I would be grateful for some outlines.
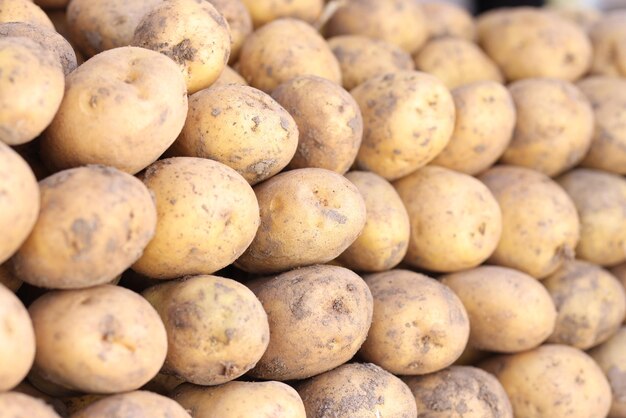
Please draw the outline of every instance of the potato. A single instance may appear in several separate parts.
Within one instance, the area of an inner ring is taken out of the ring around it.
[[[456,120],[453,133],[446,147],[430,163],[467,174],[474,175],[486,170],[498,160],[510,142],[516,121],[516,110],[510,94],[506,88],[496,81],[483,81],[464,85],[453,90],[452,94],[456,111]]]
[[[337,259],[342,265],[356,271],[378,272],[391,269],[400,263],[406,254],[409,245],[410,229],[409,218],[405,206],[393,186],[380,176],[370,172],[353,171],[346,174],[346,178],[356,186],[364,199],[366,208],[366,223],[360,236]]]
[[[626,417],[626,388],[624,381],[626,374],[626,327],[622,327],[605,342],[592,350],[589,353],[602,370],[607,378],[611,387],[612,393],[612,405],[608,416],[614,418],[622,418]]]
[[[34,368],[46,379],[70,389],[91,393],[115,393],[137,389],[154,377],[163,364],[167,350],[167,338],[165,329],[158,315],[148,302],[134,292],[117,286],[103,285],[85,289],[48,292],[37,299],[29,308],[35,332],[37,346]]]
[[[461,38],[438,38],[430,41],[414,56],[416,70],[424,71],[437,77],[450,89],[479,81],[489,81],[503,82],[502,74],[493,61],[476,45],[472,42]]]
[[[230,45],[230,51],[229,62],[234,64],[237,60],[243,43],[247,36],[249,36],[253,29],[251,16],[242,0],[208,0],[215,8],[226,20],[228,24],[231,42]]]
[[[327,23],[326,30],[328,36],[347,35],[361,35],[376,39],[380,39],[396,45],[410,53],[415,53],[424,43],[429,35],[428,30],[428,23],[419,3],[412,0],[392,0],[388,1],[368,0],[347,0],[340,5]]]
[[[364,201],[357,188],[344,177],[334,172],[317,168],[305,168],[282,173],[255,187],[255,191],[259,204],[261,221],[258,231],[251,244],[236,262],[236,266],[245,271],[261,274],[280,272],[303,266],[325,263],[337,257],[354,242],[363,229],[366,219],[366,210]]]
[[[217,161],[234,169],[251,184],[255,184],[275,175],[279,172],[290,162],[298,146],[298,128],[294,119],[283,107],[268,95],[252,87],[235,85],[223,85],[199,91],[190,97],[188,116],[183,130],[171,149],[174,154],[191,157],[207,158]]]
[[[339,63],[341,71],[343,87],[349,90],[371,78],[399,71],[409,71],[414,70],[414,64],[410,54],[394,44],[385,41],[357,35],[344,35],[328,39],[328,44]]]
[[[454,128],[455,112],[453,99],[445,85],[435,77],[424,73],[412,71],[403,71],[372,78],[350,91],[361,109],[364,123],[364,132],[362,145],[356,159],[358,168],[367,171],[372,171],[391,181],[407,175],[430,162],[444,149],[450,139]]]
[[[372,296],[363,280],[354,273],[341,267],[325,265],[318,265],[294,270],[271,278],[259,279],[246,283],[258,297],[267,313],[270,326],[270,339],[269,346],[256,366],[248,375],[262,379],[281,380],[304,379],[332,369],[350,360],[364,341],[372,320]]]
[[[9,392],[5,393],[0,393],[0,418],[60,418],[60,416],[49,406],[43,401],[38,399],[21,393],[13,392]]]
[[[517,120],[512,140],[503,155],[501,161],[506,164],[516,165],[530,168],[550,176],[556,176],[578,164],[585,156],[591,144],[594,126],[593,109],[585,96],[575,85],[563,80],[543,78],[531,78],[512,83],[509,87],[517,112]]]
[[[557,320],[557,312],[549,292],[534,278],[516,270],[494,266],[482,266],[474,269],[444,276],[441,281],[452,289],[462,302],[469,316],[470,328],[469,345],[480,350],[509,353],[527,350],[538,346],[552,334]]]
[[[279,85],[272,93],[272,97],[294,117],[299,133],[299,137],[297,149],[288,166],[292,169],[314,167],[327,169],[343,174],[352,166],[360,147],[363,134],[363,121],[359,107],[350,94],[338,85],[328,80],[315,76],[299,76]]]
[[[626,55],[620,54],[620,45],[626,42],[626,11],[622,10],[617,10],[610,12],[604,16],[598,19],[596,23],[590,29],[589,34],[593,47],[593,59],[590,72],[593,74],[617,77],[622,77],[626,76]]]
[[[280,84],[300,75],[316,75],[341,85],[341,71],[337,60],[324,40],[314,28],[302,21],[290,18],[283,18],[271,22],[258,29],[246,38],[240,53],[239,66],[239,72],[250,85],[266,92],[270,92]]]
[[[472,268],[482,263],[493,253],[500,239],[502,228],[502,216],[497,201],[487,187],[473,177],[444,168],[433,166],[426,166],[395,182],[394,185],[408,212],[411,230],[408,248],[405,261],[412,266],[432,271],[451,272]]]
[[[45,133],[41,146],[41,155],[45,162],[58,170],[88,164],[104,164],[134,174],[151,164],[172,144],[182,129],[187,112],[187,100],[184,80],[174,62],[161,54],[138,47],[127,47],[113,49],[100,54],[84,63],[67,77],[65,95],[58,112]],[[89,141],[84,141],[87,134]]]
[[[286,384],[278,382],[254,382],[232,381],[216,387],[204,387],[188,384],[184,384],[178,387],[171,396],[176,401],[188,411],[193,411],[193,418],[234,418],[247,417],[254,413],[254,418],[306,418],[304,406],[297,392],[291,387]]]
[[[525,168],[502,165],[494,167],[480,175],[479,179],[488,187],[495,197],[502,211],[502,234],[497,247],[489,259],[490,263],[519,270],[539,279],[544,278],[558,269],[564,261],[572,259],[580,235],[579,218],[572,200],[559,185],[541,173]]]
[[[423,14],[424,14],[428,30],[429,38],[456,37],[472,41],[474,41],[476,36],[476,28],[472,16],[464,9],[453,3],[428,0],[420,3]]]
[[[11,22],[24,22],[44,27],[48,29],[54,30],[54,26],[44,11],[30,0],[0,0],[0,23]]]
[[[314,377],[296,386],[303,401],[308,417],[359,418],[379,417],[394,418],[414,418],[418,415],[415,402],[408,387],[399,379],[390,373],[371,363],[352,363],[343,365],[335,369]]]
[[[442,369],[452,364],[462,353],[467,343],[469,335],[469,323],[468,316],[459,298],[446,286],[424,275],[406,270],[392,270],[364,276],[374,299],[374,310],[372,324],[367,337],[359,352],[362,359],[377,364],[393,374],[416,375],[431,373]]]
[[[230,264],[242,254],[255,237],[259,224],[259,208],[252,188],[236,171],[220,163],[205,159],[186,157],[178,157],[158,161],[147,169],[143,177],[144,184],[155,194],[157,213],[157,232],[145,249],[143,255],[132,267],[138,273],[155,279],[169,279],[194,274],[210,274]]]
[[[324,0],[242,0],[246,7],[250,13],[255,29],[279,18],[296,18],[312,24],[321,16],[324,5]]]
[[[111,396],[95,402],[84,409],[72,414],[70,418],[124,418],[128,417],[137,418],[192,418],[184,408],[174,401],[166,397],[149,392],[143,391],[132,392]]]
[[[576,206],[580,219],[580,240],[576,249],[577,258],[605,266],[613,266],[626,260],[626,181],[623,177],[597,170],[578,168],[556,179],[571,198]]]
[[[477,23],[479,42],[487,54],[499,66],[507,80],[513,81],[525,78],[540,77],[549,77],[573,81],[584,75],[590,67],[592,54],[591,44],[584,31],[578,26],[547,11],[529,7],[520,7],[493,11],[479,17]]]
[[[157,51],[167,56],[176,62],[184,76],[188,92],[191,94],[210,86],[219,76],[228,62],[230,54],[230,45],[229,26],[225,19],[209,1],[185,0],[171,0],[160,3],[152,9],[139,21],[130,44]]]
[[[244,86],[248,85],[244,78],[237,72],[231,67],[225,66],[223,71],[215,82],[210,87],[215,87],[225,85],[234,84]]]
[[[431,418],[482,418],[486,417],[513,418],[513,413],[511,403],[503,387],[494,376],[474,367],[460,366],[452,366],[438,372],[425,376],[415,376],[406,378],[405,381],[413,393],[420,416]]]
[[[10,290],[15,293],[20,288],[23,283],[15,274],[13,270],[11,262],[8,261],[3,264],[0,264],[0,284],[4,286]]]
[[[534,418],[551,417],[574,418],[598,418],[605,417],[611,404],[611,393],[609,385],[597,364],[585,353],[569,346],[557,345],[545,345],[530,351],[495,357],[482,363],[480,367],[495,375],[508,394],[516,417]]]
[[[243,285],[230,279],[207,275],[199,275],[154,286],[144,291],[143,295],[154,307],[161,317],[167,331],[168,343],[167,357],[162,371],[167,374],[172,374],[192,383],[204,385],[215,385],[225,383],[242,375],[252,368],[262,356],[269,342],[269,330],[268,319],[262,305],[252,292]]]

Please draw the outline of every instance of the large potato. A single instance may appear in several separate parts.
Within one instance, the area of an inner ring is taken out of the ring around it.
[[[0,418],[60,418],[60,416],[49,406],[43,401],[38,399],[21,393],[13,392],[9,392],[5,393],[0,393]]]
[[[49,18],[44,11],[30,0],[0,0],[0,23],[11,22],[24,22],[44,27],[48,29],[54,30],[54,26]]]
[[[414,71],[402,71],[372,78],[350,91],[361,109],[364,123],[364,132],[362,145],[357,157],[357,167],[367,171],[372,171],[389,180],[394,180],[404,176],[425,165],[436,157],[446,146],[453,132],[455,117],[454,102],[450,93],[443,83],[434,76]]]
[[[420,5],[425,18],[428,29],[429,38],[454,37],[465,39],[469,41],[474,41],[476,34],[476,28],[472,17],[468,11],[458,5],[453,3],[429,0],[420,2]]]
[[[102,399],[91,404],[85,408],[71,415],[71,418],[177,418],[191,418],[188,412],[180,405],[174,401],[166,397],[145,391],[136,391],[112,396]]]
[[[593,47],[593,59],[590,73],[616,77],[622,77],[626,76],[626,55],[622,52],[626,52],[623,48],[623,43],[626,42],[626,11],[618,9],[610,12],[599,19],[590,29],[589,34]]]
[[[626,327],[622,327],[607,341],[590,351],[589,353],[605,374],[611,387],[612,393],[612,405],[608,416],[612,418],[622,418],[626,417],[626,387],[625,383],[626,369]]]
[[[226,20],[228,24],[231,42],[230,47],[230,53],[229,62],[233,63],[237,61],[242,46],[245,39],[251,33],[253,29],[251,16],[242,0],[208,0],[215,8]]]
[[[295,18],[312,24],[321,16],[324,5],[324,0],[242,0],[251,15],[254,27],[259,27],[280,18]]]

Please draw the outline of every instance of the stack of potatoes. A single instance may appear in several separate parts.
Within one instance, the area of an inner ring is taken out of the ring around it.
[[[626,418],[626,143],[626,11],[518,8],[493,10],[475,18],[447,2],[403,0],[0,0],[0,418],[570,418]]]

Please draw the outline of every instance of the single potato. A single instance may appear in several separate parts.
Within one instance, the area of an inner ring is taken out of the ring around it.
[[[48,29],[54,30],[54,26],[49,18],[44,11],[30,0],[0,0],[0,23],[13,22],[23,22],[44,27]]]
[[[612,395],[612,404],[608,416],[612,418],[622,418],[626,417],[626,387],[625,383],[626,373],[626,327],[621,327],[610,339],[588,352],[602,370],[607,378],[611,387]]]
[[[324,0],[242,0],[250,14],[255,28],[257,28],[280,18],[295,18],[306,22],[312,24],[321,16],[324,5]]]
[[[590,29],[589,34],[593,47],[593,59],[590,72],[591,74],[617,77],[622,77],[626,76],[626,56],[621,46],[626,40],[626,11],[618,9],[610,12],[600,18]]]
[[[173,400],[161,395],[145,391],[135,391],[107,397],[91,404],[85,408],[71,415],[70,418],[124,418],[128,417],[137,418],[191,418],[191,416],[183,407]]]
[[[54,409],[41,400],[21,393],[13,392],[8,392],[6,393],[0,393],[0,418],[61,418],[54,410]]]
[[[448,37],[455,37],[465,39],[469,41],[474,41],[476,37],[476,30],[474,20],[467,10],[453,3],[429,0],[420,2],[421,8],[427,24],[429,39]]]

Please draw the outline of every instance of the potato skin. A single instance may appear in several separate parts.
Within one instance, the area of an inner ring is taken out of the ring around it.
[[[610,12],[600,18],[590,29],[589,34],[593,47],[593,59],[590,72],[591,74],[618,77],[622,77],[626,76],[626,55],[622,55],[623,50],[621,46],[626,39],[626,12],[618,9]]]
[[[474,41],[476,37],[476,28],[472,16],[463,8],[451,3],[435,1],[421,1],[420,5],[426,21],[428,28],[429,39],[445,37],[457,37],[470,41]]]
[[[626,388],[624,385],[624,376],[626,372],[626,327],[622,327],[612,336],[602,344],[589,351],[589,354],[601,368],[608,380],[612,391],[612,404],[608,416],[612,418],[622,418],[626,417]]]
[[[255,29],[280,18],[295,18],[306,22],[312,25],[320,16],[324,6],[324,0],[242,0],[250,13]]]
[[[43,10],[31,1],[27,0],[0,0],[0,23],[11,22],[24,22],[54,30],[54,26],[51,21]]]
[[[454,102],[451,95],[445,85],[435,77],[424,73],[413,71],[404,71],[371,78],[351,91],[362,112],[364,127],[362,146],[357,156],[357,166],[362,170],[374,172],[391,181],[404,176],[425,165],[436,157],[447,145],[454,129],[455,115]]]
[[[344,174],[353,164],[361,144],[363,132],[363,121],[359,107],[350,94],[338,85],[328,80],[315,76],[299,76],[279,85],[272,93],[272,97],[292,115],[298,128],[299,138],[296,153],[287,166],[291,169],[313,167],[322,168]]]
[[[242,375],[252,368],[262,356],[269,342],[269,328],[267,316],[260,302],[248,288],[238,282],[218,276],[198,275],[157,285],[145,290],[142,294],[154,307],[161,317],[167,331],[168,345],[167,357],[162,371],[182,378],[188,382],[204,385],[215,385],[225,383]]]
[[[271,336],[269,346],[256,366],[248,375],[262,379],[287,380],[308,378],[339,366],[352,358],[365,339],[372,320],[372,296],[367,286],[359,276],[349,270],[340,267],[327,265],[317,265],[290,271],[272,278],[260,279],[247,283],[259,299],[268,315]]]
[[[512,406],[507,395],[502,386],[494,376],[478,368],[465,366],[452,366],[438,372],[424,376],[414,376],[405,378],[405,383],[409,386],[415,398],[420,416],[431,418],[483,418],[487,417],[502,418],[513,418]]]
[[[367,361],[375,363],[393,374],[412,375],[428,374],[442,369],[452,364],[462,353],[467,343],[469,335],[469,321],[466,311],[458,297],[446,286],[424,275],[406,270],[392,270],[364,276],[374,299],[374,310],[372,324],[366,340],[359,351],[360,357]]]
[[[208,0],[215,8],[227,20],[231,40],[230,49],[229,63],[234,64],[237,60],[242,46],[245,39],[251,33],[253,29],[251,16],[242,0]]]
[[[405,206],[410,219],[411,231],[405,262],[415,267],[442,272],[452,272],[474,267],[485,261],[493,252],[498,244],[502,229],[502,216],[497,201],[487,187],[473,177],[444,168],[435,166],[426,166],[395,182],[394,185]]]
[[[374,416],[390,418],[415,418],[418,412],[414,400],[408,387],[398,378],[374,364],[368,363],[349,363],[305,381],[297,386],[298,392],[302,398],[309,417],[316,417],[331,416],[335,418],[368,418]]]
[[[4,393],[0,393],[0,418],[31,418],[35,417],[40,418],[60,418],[60,416],[49,406],[41,400],[21,393],[13,392],[8,392]]]
[[[137,418],[192,418],[184,408],[174,401],[166,397],[153,393],[145,391],[135,391],[107,397],[91,404],[85,408],[71,415],[71,418],[124,418],[128,417]]]
[[[366,210],[364,201],[357,188],[344,177],[328,170],[316,168],[305,168],[282,173],[256,186],[254,190],[259,204],[261,222],[257,233],[249,247],[236,261],[236,266],[248,272],[263,274],[286,271],[298,267],[328,262],[335,258],[353,243],[362,231],[366,221]]]

